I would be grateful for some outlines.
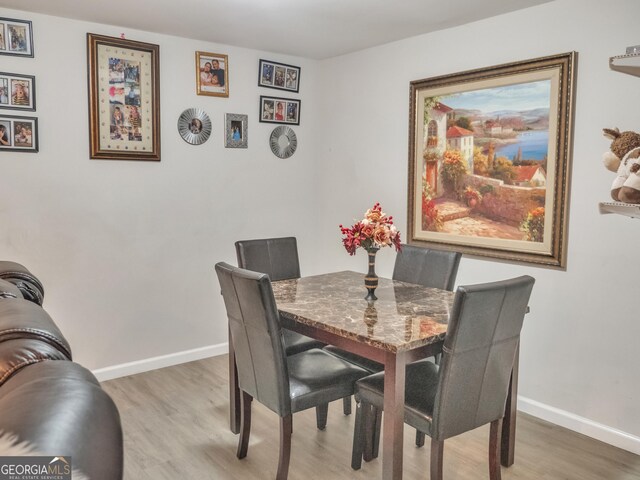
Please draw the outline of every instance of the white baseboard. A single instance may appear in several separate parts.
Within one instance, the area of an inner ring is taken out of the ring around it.
[[[627,433],[560,409],[538,402],[522,396],[518,396],[518,410],[568,429],[585,435],[622,449],[626,450],[635,454],[640,455],[640,437]]]
[[[174,353],[103,368],[95,370],[92,372],[99,381],[104,381],[145,372],[188,362],[221,355],[228,353],[228,343],[221,343],[223,344],[212,345],[181,352]]]

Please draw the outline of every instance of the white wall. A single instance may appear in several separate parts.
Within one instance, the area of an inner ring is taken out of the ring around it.
[[[579,59],[567,271],[463,257],[458,284],[487,281],[528,273],[538,278],[523,334],[521,364],[522,408],[636,451],[640,429],[637,345],[640,334],[633,277],[639,261],[629,247],[638,238],[640,223],[623,217],[598,215],[597,202],[607,200],[612,174],[602,167],[601,156],[609,144],[601,135],[601,128],[640,129],[640,79],[608,70],[608,58],[639,42],[636,27],[640,6],[635,0],[610,1],[605,12],[598,0],[561,0],[538,7],[320,62],[126,29],[127,38],[160,44],[161,60],[162,163],[88,160],[86,32],[120,36],[121,28],[0,9],[0,15],[34,20],[35,59],[0,57],[2,71],[37,75],[41,151],[37,154],[0,153],[0,257],[24,263],[43,280],[46,288],[45,306],[71,342],[78,361],[94,369],[215,345],[225,348],[226,320],[212,265],[219,260],[234,261],[233,241],[244,237],[298,235],[304,275],[346,268],[365,271],[365,256],[349,257],[340,246],[337,224],[350,223],[377,200],[395,217],[402,232],[406,232],[406,205],[409,80],[574,50],[580,53]],[[258,58],[275,59],[302,66],[300,96],[303,100],[298,152],[288,161],[272,156],[266,142],[273,125],[257,123],[258,95],[278,92],[256,87]],[[196,49],[229,54],[231,94],[229,99],[195,96],[193,61]],[[213,119],[214,136],[201,147],[186,145],[176,133],[176,120],[182,109],[202,106]],[[223,113],[249,113],[249,150],[223,148]],[[378,255],[378,272],[390,276],[394,254],[385,250]]]
[[[608,200],[613,173],[606,171],[600,158],[609,145],[600,132],[603,127],[640,130],[640,79],[608,70],[608,56],[624,53],[626,46],[638,44],[637,22],[640,17],[640,3],[635,0],[620,0],[605,4],[597,0],[560,0],[541,6],[323,61],[321,65],[321,114],[325,138],[330,139],[319,153],[323,166],[321,198],[326,268],[365,269],[365,256],[348,257],[339,244],[336,225],[360,217],[365,208],[380,200],[386,212],[394,215],[402,232],[406,235],[409,81],[428,77],[575,50],[579,52],[567,270],[561,271],[463,256],[458,276],[458,284],[496,280],[523,274],[533,275],[537,280],[522,339],[520,394],[531,402],[521,402],[522,407],[552,419],[553,407],[561,410],[557,421],[592,434],[599,429],[601,439],[614,428],[633,435],[624,446],[640,452],[640,392],[638,350],[640,327],[635,279],[639,256],[632,251],[640,234],[640,222],[621,216],[599,216],[597,202]],[[390,250],[378,253],[380,273],[390,275],[394,255]],[[571,424],[568,412],[580,417]],[[587,418],[597,423],[589,428]]]
[[[0,152],[0,258],[22,262],[41,279],[45,287],[45,307],[72,344],[75,359],[90,369],[100,368],[219,344],[220,348],[203,352],[225,351],[227,338],[226,316],[213,266],[219,260],[235,262],[234,240],[259,236],[297,235],[303,244],[313,241],[309,212],[317,207],[314,190],[316,110],[315,62],[264,52],[3,9],[0,16],[33,20],[35,59],[0,56],[0,71],[35,75],[37,84],[37,112],[40,130],[40,152],[36,154]],[[86,32],[102,34],[160,44],[162,162],[89,160],[86,43]],[[258,122],[259,95],[279,95],[281,91],[257,87],[259,57],[302,66],[300,95],[282,95],[302,99],[301,126],[295,128],[299,142],[298,151],[288,160],[279,159],[271,153],[267,139],[275,125]],[[229,54],[229,99],[195,95],[195,50]],[[203,146],[191,146],[180,138],[176,126],[180,113],[188,107],[202,107],[213,121],[213,135]],[[224,149],[224,113],[249,114],[248,149]],[[311,267],[315,262],[312,249],[303,251],[302,260]]]

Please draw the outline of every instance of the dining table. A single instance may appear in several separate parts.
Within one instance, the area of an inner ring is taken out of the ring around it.
[[[377,300],[365,300],[364,274],[351,271],[338,272],[272,282],[273,291],[283,327],[300,333],[383,364],[385,372],[382,442],[382,479],[387,480],[402,479],[405,375],[405,364],[441,353],[455,294],[447,291],[380,277],[375,293]],[[502,427],[501,464],[507,467],[514,463],[518,358],[516,352]],[[240,426],[239,396],[231,336],[229,340],[230,396],[230,428],[237,434]]]

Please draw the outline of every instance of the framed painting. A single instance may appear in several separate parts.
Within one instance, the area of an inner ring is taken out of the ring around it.
[[[228,55],[204,52],[196,52],[196,91],[197,95],[203,95],[225,97],[229,97],[228,70]]]
[[[89,92],[90,158],[97,159],[160,161],[160,112],[159,89],[159,46],[157,45],[88,33],[88,70]]]
[[[225,148],[248,148],[248,116],[241,114],[231,114],[227,113],[225,116]]]
[[[0,115],[0,152],[4,151],[21,152],[29,152],[33,153],[38,152],[38,119],[34,117],[8,116]]]
[[[576,52],[563,54],[414,81],[410,85],[410,123],[408,209],[408,243],[459,251],[463,253],[565,268],[566,264],[566,244],[569,176],[571,161]]]
[[[7,18],[0,17],[0,54],[5,55],[10,55],[28,57],[34,57],[33,45],[32,22],[30,21]]]
[[[0,72],[0,108],[5,109],[9,109],[29,111],[35,111],[35,76],[30,76],[10,73]]]
[[[299,125],[300,119],[301,100],[275,97],[260,96],[260,122],[267,123],[274,123]]]
[[[259,72],[258,85],[264,87],[285,90],[297,93],[299,90],[299,85],[301,68],[296,66],[289,65],[266,60],[260,59],[259,64]]]

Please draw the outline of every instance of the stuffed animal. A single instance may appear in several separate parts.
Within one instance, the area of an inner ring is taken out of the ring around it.
[[[612,129],[605,128],[603,131],[604,135],[612,140],[610,150],[604,154],[603,160],[607,169],[617,173],[617,175],[612,185],[611,195],[614,200],[627,203],[640,204],[640,134],[632,131],[619,132],[618,128]]]

